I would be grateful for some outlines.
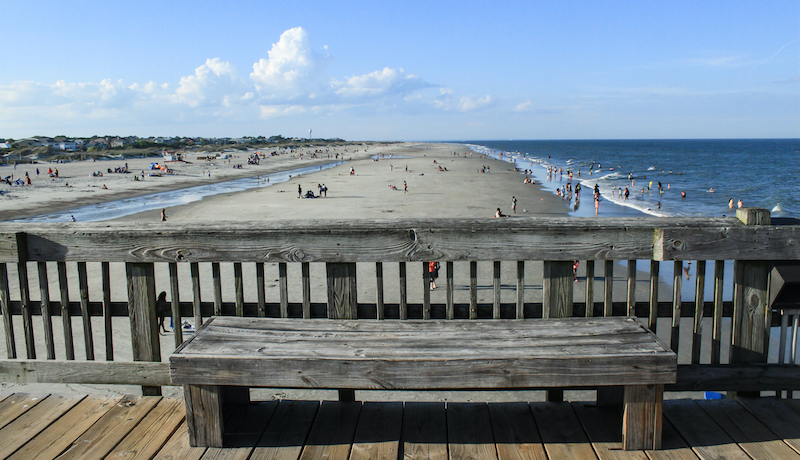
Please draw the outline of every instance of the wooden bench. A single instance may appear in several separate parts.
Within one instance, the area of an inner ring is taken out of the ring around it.
[[[622,317],[504,320],[398,321],[213,317],[170,356],[171,381],[183,385],[191,446],[223,446],[223,416],[225,404],[249,402],[249,387],[320,389],[453,390],[482,390],[575,387],[624,386],[623,444],[626,449],[660,449],[663,384],[675,383],[677,366],[675,354],[635,318]]]

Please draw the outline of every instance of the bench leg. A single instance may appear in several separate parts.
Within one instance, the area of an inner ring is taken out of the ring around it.
[[[224,430],[222,405],[223,387],[207,385],[184,385],[184,395],[186,410],[186,417],[189,435],[190,446],[217,447],[222,447]]]
[[[637,385],[625,386],[624,395],[623,440],[623,446],[625,450],[652,450],[661,449],[663,384],[656,385]]]

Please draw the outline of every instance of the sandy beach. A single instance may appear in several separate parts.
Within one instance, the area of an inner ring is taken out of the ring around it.
[[[404,143],[379,147],[339,149],[338,153],[347,155],[348,161],[336,167],[292,178],[285,182],[241,192],[209,196],[199,201],[165,209],[170,225],[183,222],[305,220],[311,225],[325,219],[371,219],[404,217],[491,218],[499,207],[510,218],[568,215],[571,209],[564,200],[544,189],[547,184],[525,184],[525,175],[515,170],[513,164],[484,157],[462,145],[447,144]],[[90,177],[101,162],[77,162],[58,165],[64,184],[69,180],[70,188],[57,181],[43,180],[44,185],[27,187],[14,197],[4,196],[0,210],[5,215],[29,215],[37,211],[66,210],[76,206],[132,194],[144,194],[187,187],[211,180],[229,180],[329,162],[329,158],[309,158],[309,152],[268,158],[259,165],[246,165],[247,154],[232,158],[230,163],[218,162],[212,166],[202,161],[174,166],[175,175],[157,177],[145,176],[145,181],[131,181],[131,174],[109,174],[102,177]],[[541,262],[531,262],[526,270],[527,302],[541,302]],[[326,302],[324,264],[311,264],[312,302]],[[113,263],[112,268],[111,300],[124,302],[127,298],[123,264]],[[374,267],[359,265],[359,298],[371,299],[375,291]],[[386,303],[399,302],[397,264],[386,264]],[[468,302],[467,265],[456,264],[455,302]],[[113,219],[118,223],[159,223],[161,216],[160,208]],[[89,264],[89,296],[93,300],[103,297],[98,264]],[[266,296],[271,302],[278,297],[277,264],[267,264]],[[290,302],[300,302],[299,264],[289,264]],[[254,265],[244,264],[245,302],[255,302]],[[422,293],[421,270],[412,267],[409,277],[409,299],[421,299]],[[129,342],[130,332],[126,318],[115,318],[114,337],[121,344]],[[491,262],[480,262],[479,267],[479,286],[491,286]],[[165,264],[156,264],[157,291],[169,289]],[[328,188],[327,196],[312,199],[298,197],[298,185],[304,194],[310,190],[317,196],[322,183]],[[168,357],[174,346],[171,336],[162,336],[162,356]],[[234,301],[233,283],[223,282],[223,302]],[[152,159],[127,160],[133,171],[149,167]],[[80,318],[74,318],[76,354],[81,354]],[[180,282],[180,296],[183,301],[192,297],[191,282]],[[507,281],[515,278],[515,264],[505,263],[501,275]],[[69,263],[70,293],[77,293],[75,268]],[[445,289],[431,291],[431,303],[444,303]],[[479,303],[491,302],[492,290],[488,288],[479,290]],[[54,273],[49,277],[51,296],[58,294],[58,278]],[[112,388],[99,386],[98,391],[136,392],[136,387]],[[222,278],[227,281],[233,277],[231,264],[222,264]],[[189,280],[188,264],[179,264],[179,279]],[[211,280],[210,265],[200,268],[204,285]],[[644,297],[649,283],[642,272],[638,288]],[[30,288],[35,301],[39,291],[36,277],[31,277]],[[625,284],[615,283],[615,299],[624,296]],[[514,302],[514,291],[503,289],[503,302]],[[583,302],[583,284],[576,285],[575,301]],[[92,320],[96,334],[102,334],[101,317]],[[130,359],[127,347],[122,347],[116,359]],[[76,391],[89,392],[94,388],[83,385],[71,385]],[[16,268],[9,265],[9,278],[16,279]],[[12,299],[18,296],[15,283],[11,283]],[[204,291],[203,300],[210,301],[211,291]],[[95,340],[96,348],[104,342],[99,335]],[[620,267],[614,271],[620,277],[626,272]],[[516,197],[516,213],[512,208],[512,197]],[[602,301],[599,289],[594,301]],[[56,327],[56,342],[62,341]],[[241,162],[243,169],[232,168]],[[108,190],[98,188],[107,183]]]

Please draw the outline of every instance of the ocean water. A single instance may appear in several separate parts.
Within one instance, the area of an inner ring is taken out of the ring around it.
[[[736,212],[729,208],[729,200],[733,199],[735,208],[740,199],[746,207],[761,207],[770,209],[773,217],[800,217],[800,139],[745,139],[741,140],[610,140],[552,141],[473,141],[466,144],[487,155],[515,163],[520,170],[532,170],[532,177],[554,193],[568,181],[568,170],[573,171],[573,181],[582,183],[583,215],[590,209],[593,216],[592,190],[596,183],[600,188],[602,199],[655,216],[729,216]],[[548,180],[547,167],[561,168],[563,175],[555,174]],[[614,193],[627,187],[630,193],[627,200]],[[657,189],[658,182],[662,184],[663,194]]]

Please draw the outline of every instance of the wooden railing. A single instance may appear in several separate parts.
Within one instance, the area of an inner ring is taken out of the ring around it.
[[[217,224],[180,226],[175,224],[0,224],[0,305],[3,317],[2,334],[8,360],[0,360],[0,381],[143,385],[145,393],[156,394],[169,382],[166,354],[184,340],[183,318],[198,325],[211,315],[352,319],[479,319],[627,315],[640,316],[679,354],[679,381],[670,390],[733,390],[746,391],[798,389],[797,366],[778,359],[768,364],[770,329],[782,321],[770,306],[769,279],[772,261],[800,261],[800,224],[791,218],[772,222],[766,209],[740,208],[736,218],[594,218],[416,219]],[[168,291],[167,317],[173,317],[173,340],[162,343],[158,328],[157,294]],[[687,262],[695,263],[694,300],[684,301],[682,281]],[[438,290],[429,290],[428,260],[442,262]],[[707,270],[713,265],[713,294],[706,296]],[[580,261],[578,283],[573,280],[573,262]],[[726,278],[734,291],[723,296]],[[671,285],[662,281],[671,266]],[[786,356],[786,339],[776,354]]]

